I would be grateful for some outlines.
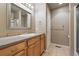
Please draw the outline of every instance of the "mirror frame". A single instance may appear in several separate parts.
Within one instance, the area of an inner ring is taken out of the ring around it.
[[[16,5],[13,3],[7,3],[6,6],[7,4],[6,8],[7,7],[6,13],[7,15],[6,19],[7,17],[7,28],[13,30],[23,29],[24,30],[31,29],[32,27],[32,13],[29,12],[25,10],[25,11],[31,15],[30,24],[30,28],[26,27],[20,27],[16,28],[18,27],[11,28],[10,25],[11,13],[11,4],[12,4]],[[20,6],[15,5],[21,9],[23,9],[24,11],[24,9],[19,7]]]

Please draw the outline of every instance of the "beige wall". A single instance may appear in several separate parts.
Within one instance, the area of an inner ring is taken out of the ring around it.
[[[4,4],[0,3],[0,36],[3,37],[1,36],[6,36],[6,33],[5,35],[6,31],[6,4]]]
[[[35,24],[36,26],[35,27],[36,31],[34,32],[42,33],[40,32],[46,33],[46,48],[48,48],[51,42],[51,13],[49,8],[48,5],[47,5],[44,3],[37,3],[39,4],[35,4]]]
[[[71,38],[70,47],[70,54],[73,55],[77,55],[76,50],[76,12],[75,14],[76,10],[75,7],[76,9],[76,4],[72,3],[73,4],[69,4],[70,8],[70,24],[71,22],[70,29],[70,34]]]
[[[2,4],[1,2],[0,7],[0,32],[5,32],[6,30],[6,4]]]
[[[68,34],[69,34],[69,6],[64,6],[64,7],[62,7],[52,10],[52,41],[53,43],[61,44],[61,45],[67,45],[68,46],[69,44]],[[55,30],[56,29],[56,27],[59,27],[58,29],[59,29],[59,31]],[[63,27],[64,29],[63,31],[61,27]],[[63,42],[61,43],[61,42]],[[64,26],[64,27],[63,26]],[[60,29],[59,29],[60,28]],[[61,30],[60,29],[61,29]]]
[[[42,32],[46,33],[46,4],[42,3],[35,3],[35,31],[39,33]]]
[[[48,49],[51,42],[51,12],[48,5],[47,6],[47,13],[46,18],[47,16],[46,20],[47,18],[47,37],[46,35],[47,41],[47,47]]]

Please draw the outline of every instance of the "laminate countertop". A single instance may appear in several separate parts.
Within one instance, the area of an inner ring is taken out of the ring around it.
[[[24,34],[15,36],[6,37],[0,38],[0,48],[6,47],[4,46],[15,42],[16,42],[24,40],[28,40],[30,38],[41,35],[43,33],[32,33],[28,34]]]

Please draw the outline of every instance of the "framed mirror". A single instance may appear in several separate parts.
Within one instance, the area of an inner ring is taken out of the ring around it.
[[[9,3],[8,9],[9,7],[8,11],[9,9],[8,13],[9,15],[8,18],[9,16],[8,21],[8,25],[9,29],[27,29],[31,28],[32,16],[33,15],[29,12],[23,9],[16,5],[11,3],[10,5]]]

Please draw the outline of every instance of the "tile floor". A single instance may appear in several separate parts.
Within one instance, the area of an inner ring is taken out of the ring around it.
[[[69,56],[69,47],[67,46],[56,44],[51,43],[49,47],[42,56]],[[57,46],[59,47],[56,47]]]

